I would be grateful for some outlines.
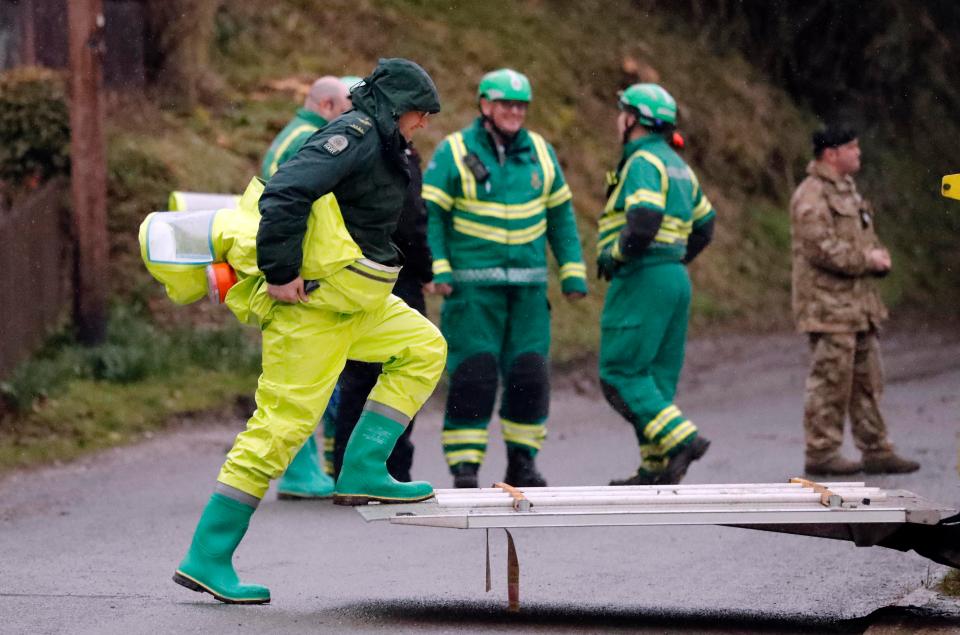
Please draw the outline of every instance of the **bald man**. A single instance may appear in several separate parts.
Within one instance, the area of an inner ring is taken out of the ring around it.
[[[349,85],[336,76],[323,76],[313,83],[302,107],[293,118],[272,142],[262,162],[261,177],[268,180],[277,170],[280,165],[293,156],[313,133],[344,112],[351,108]]]

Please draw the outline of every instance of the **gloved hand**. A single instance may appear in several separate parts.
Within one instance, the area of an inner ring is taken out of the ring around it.
[[[614,258],[612,247],[608,246],[597,257],[598,276],[609,282],[622,264],[622,262]]]

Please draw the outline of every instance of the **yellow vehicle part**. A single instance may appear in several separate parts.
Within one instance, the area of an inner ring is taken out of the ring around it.
[[[951,199],[960,200],[960,173],[957,174],[947,175],[943,177],[942,182],[941,192],[943,196]]]

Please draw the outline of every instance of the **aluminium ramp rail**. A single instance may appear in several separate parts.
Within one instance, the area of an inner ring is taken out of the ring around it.
[[[904,551],[912,550],[938,563],[960,568],[960,515],[956,510],[927,500],[911,492],[870,487],[861,482],[817,483],[797,478],[785,483],[723,484],[614,487],[605,486],[525,488],[521,489],[498,483],[493,488],[436,490],[436,499],[415,504],[395,505],[370,505],[356,508],[366,521],[388,521],[394,524],[470,529],[485,528],[692,525],[720,525],[852,541],[858,546],[881,546]]]

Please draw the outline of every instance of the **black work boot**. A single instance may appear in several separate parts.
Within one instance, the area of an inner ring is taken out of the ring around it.
[[[508,464],[504,482],[515,487],[543,487],[547,485],[545,480],[537,470],[534,458],[529,450],[513,447],[508,447]]]
[[[451,471],[454,477],[454,488],[478,488],[478,477],[479,463],[462,462],[451,467]]]
[[[609,486],[624,486],[647,485],[653,485],[658,483],[662,473],[651,472],[641,467],[634,475],[623,479],[614,479],[609,482]]]
[[[684,477],[689,467],[692,462],[701,458],[706,452],[710,445],[710,441],[703,437],[698,435],[674,456],[669,461],[667,467],[657,480],[657,484],[679,484]]]

